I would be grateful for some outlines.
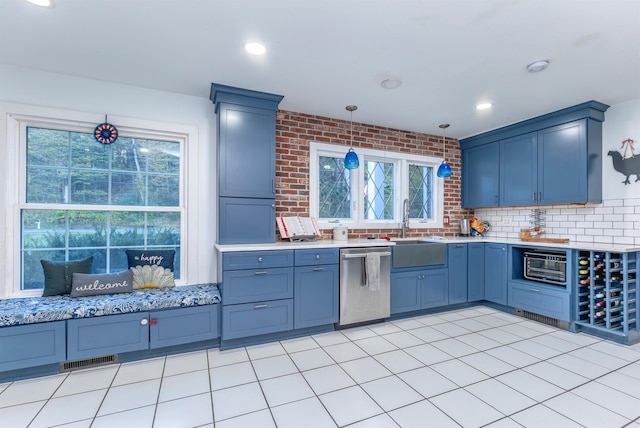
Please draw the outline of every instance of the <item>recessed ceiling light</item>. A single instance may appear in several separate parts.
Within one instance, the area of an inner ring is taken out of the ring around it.
[[[531,73],[539,72],[545,70],[549,65],[550,61],[548,60],[540,60],[531,63],[527,65],[527,71]]]
[[[380,84],[381,87],[387,89],[395,89],[401,86],[402,82],[400,79],[384,79]]]
[[[28,2],[32,4],[41,7],[48,8],[52,8],[56,5],[55,4],[52,0],[25,0]]]
[[[485,103],[481,103],[477,104],[475,108],[478,110],[484,110],[488,109],[492,107],[492,103],[487,102]]]
[[[255,55],[261,55],[265,54],[266,50],[266,48],[262,43],[256,42],[251,42],[246,44],[245,43],[244,49],[249,53]]]

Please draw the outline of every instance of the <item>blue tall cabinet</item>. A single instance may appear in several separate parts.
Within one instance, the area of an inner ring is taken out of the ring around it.
[[[217,120],[218,194],[218,242],[222,244],[265,243],[275,241],[275,209],[276,115],[279,103],[283,96],[212,83],[210,99],[214,103]]]

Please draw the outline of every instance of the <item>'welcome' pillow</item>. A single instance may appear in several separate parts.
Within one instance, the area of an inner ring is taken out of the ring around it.
[[[133,274],[131,270],[126,271],[107,274],[90,274],[74,273],[70,297],[76,297],[91,296],[105,294],[112,294],[133,292]]]
[[[173,287],[175,285],[174,276],[174,266],[175,250],[127,250],[128,263],[129,267],[133,274],[133,289]]]

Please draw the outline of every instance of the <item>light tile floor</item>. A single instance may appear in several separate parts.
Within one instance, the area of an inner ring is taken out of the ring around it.
[[[217,349],[85,370],[0,385],[0,428],[40,427],[214,427],[218,428],[301,427],[483,427],[619,427],[640,428],[640,345],[623,346],[582,334],[574,334],[485,307],[477,307],[348,329],[324,334],[221,352]]]

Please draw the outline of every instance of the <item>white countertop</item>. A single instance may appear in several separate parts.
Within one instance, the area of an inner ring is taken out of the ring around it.
[[[402,238],[392,238],[391,242],[384,239],[350,239],[345,241],[329,240],[321,240],[305,242],[295,242],[283,241],[272,243],[246,244],[215,244],[215,249],[220,252],[254,251],[259,250],[280,250],[299,249],[332,248],[369,247],[395,245],[395,241],[402,241]],[[632,245],[571,242],[567,244],[523,241],[518,239],[500,238],[454,237],[448,237],[441,239],[443,237],[411,237],[403,240],[412,240],[433,241],[445,243],[467,243],[476,242],[497,243],[527,247],[538,247],[553,248],[576,249],[588,251],[629,252],[640,251],[640,247]]]

